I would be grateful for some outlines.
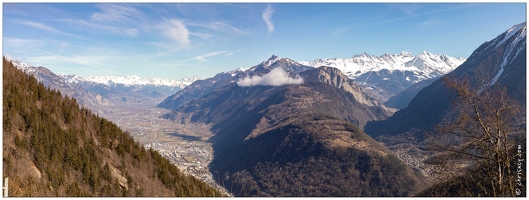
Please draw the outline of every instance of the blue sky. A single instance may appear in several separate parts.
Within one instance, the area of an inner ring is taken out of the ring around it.
[[[299,61],[308,61],[320,58],[344,58],[365,52],[377,56],[386,53],[395,54],[407,50],[415,55],[425,51],[457,57],[468,57],[480,44],[492,39],[514,25],[526,21],[526,3],[499,4],[495,3],[330,3],[159,3],[115,4],[95,3],[3,3],[3,16],[2,54],[29,64],[46,67],[58,74],[99,75],[128,76],[133,75],[149,78],[163,78],[178,79],[195,75],[204,78],[213,76],[217,73],[243,67],[247,68],[258,64],[273,54]]]

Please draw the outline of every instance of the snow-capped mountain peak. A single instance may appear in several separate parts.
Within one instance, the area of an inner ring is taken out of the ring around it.
[[[374,72],[378,72],[383,70],[387,70],[391,73],[395,71],[413,71],[423,75],[415,82],[416,82],[439,75],[438,73],[447,73],[454,69],[466,60],[463,58],[455,58],[444,55],[439,55],[424,51],[420,54],[416,56],[408,52],[404,51],[398,54],[384,54],[380,56],[375,56],[364,53],[347,58],[320,59],[312,61],[302,61],[299,63],[306,65],[316,67],[325,65],[338,68],[339,69],[350,78],[355,79],[367,73]],[[432,75],[431,73],[436,73]]]
[[[248,68],[239,67],[238,69],[237,67],[237,69],[226,72],[227,73],[231,75],[232,77],[237,75],[238,74],[246,71],[250,69]]]
[[[90,82],[107,85],[121,84],[126,86],[130,86],[137,85],[144,86],[146,85],[159,86],[180,87],[189,85],[193,82],[200,79],[196,76],[190,78],[186,78],[179,80],[174,80],[158,78],[142,78],[136,75],[131,75],[123,77],[113,76],[89,76],[83,77],[76,75],[62,75],[66,82],[73,82],[77,83],[82,82]]]
[[[282,58],[275,55],[273,55],[267,60],[262,62],[263,65],[269,66],[278,61],[282,59]]]
[[[123,77],[113,76],[85,76],[85,77],[73,74],[69,75],[63,74],[58,75],[67,83],[85,83],[89,82],[107,85],[122,84],[126,86],[158,86],[177,87],[182,88],[189,85],[200,78],[196,76],[189,78],[184,78],[179,80],[175,80],[158,78],[142,78],[136,75],[131,75]],[[35,67],[28,64],[14,59],[9,60],[18,68],[28,74],[32,74],[36,72],[40,67]]]
[[[21,70],[25,73],[28,74],[33,74],[37,69],[37,68],[26,63],[24,63],[18,60],[7,58],[6,58],[7,60],[12,62],[14,66]]]
[[[385,54],[378,56],[370,55],[366,53],[355,55],[349,58],[318,59],[313,61],[302,61],[298,63],[314,67],[327,66],[338,68],[341,71],[348,77],[356,81],[357,83],[371,91],[373,96],[383,102],[392,96],[412,85],[421,81],[432,78],[436,78],[449,72],[456,68],[467,59],[461,58],[456,58],[444,55],[439,55],[424,51],[415,56],[409,52],[403,51],[398,54]]]
[[[526,37],[526,22],[523,23],[521,23],[512,27],[503,34],[499,36],[498,37],[498,38],[504,35],[503,39],[500,41],[499,39],[495,46],[496,47],[497,47],[502,44],[506,41],[512,37],[516,35],[518,41]],[[516,41],[515,42],[516,44]]]
[[[403,57],[411,57],[414,55],[412,53],[405,51],[403,51],[399,54],[397,54]]]
[[[524,22],[514,26],[494,39],[488,47],[486,51],[490,52],[499,48],[504,44],[506,44],[503,53],[502,57],[502,61],[499,65],[496,73],[489,82],[481,86],[478,93],[480,93],[488,87],[494,85],[499,79],[505,70],[505,69],[510,63],[515,61],[520,52],[525,51],[526,47],[526,22]],[[509,41],[509,43],[505,43]]]

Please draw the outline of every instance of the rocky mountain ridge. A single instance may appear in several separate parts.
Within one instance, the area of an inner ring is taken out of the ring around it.
[[[456,58],[445,55],[438,55],[425,51],[415,56],[408,52],[404,51],[398,54],[384,54],[380,56],[370,55],[366,53],[355,55],[350,58],[335,58],[319,59],[312,61],[300,61],[301,64],[315,67],[322,66],[329,66],[337,68],[360,85],[368,90],[369,93],[383,103],[392,96],[397,94],[412,85],[421,81],[441,76],[453,70],[465,61],[465,58]]]
[[[186,104],[192,100],[210,92],[217,88],[225,86],[247,77],[258,76],[262,76],[268,73],[273,69],[280,68],[287,72],[290,76],[294,76],[298,73],[313,68],[308,66],[302,65],[288,58],[283,58],[273,55],[269,59],[259,64],[248,69],[241,68],[227,72],[222,72],[217,74],[213,77],[198,81],[168,97],[157,106],[159,107],[172,110],[176,109]]]
[[[364,89],[360,87],[341,72],[335,68],[323,68],[322,74],[309,76],[310,75],[304,73],[315,68],[307,66],[288,58],[282,58],[275,55],[272,55],[269,59],[249,69],[239,69],[227,72],[220,73],[211,78],[206,79],[194,82],[194,83],[164,100],[158,107],[174,110],[186,104],[192,100],[208,93],[216,89],[238,81],[248,77],[263,76],[276,68],[280,68],[287,72],[290,77],[302,77],[311,81],[319,82],[323,82],[345,90],[353,94],[358,101],[369,106],[381,106],[383,105],[367,94]]]
[[[406,196],[415,192],[425,184],[419,180],[421,176],[392,156],[391,152],[361,131],[361,127],[368,121],[385,118],[390,115],[381,107],[367,105],[356,100],[357,96],[344,89],[353,88],[337,69],[329,67],[320,67],[301,72],[299,76],[304,78],[304,84],[287,84],[279,86],[265,86],[261,85],[245,87],[233,83],[218,87],[180,107],[165,117],[184,124],[202,123],[211,126],[211,132],[215,135],[210,139],[216,155],[211,165],[212,173],[220,173],[217,182],[232,186],[235,196]],[[368,189],[367,185],[385,189],[375,191]],[[324,175],[327,173],[334,174],[332,177]],[[310,188],[301,187],[310,184]]]
[[[438,133],[437,127],[443,123],[455,123],[450,121],[459,110],[455,105],[456,94],[445,86],[443,79],[439,79],[418,92],[406,108],[400,110],[386,120],[371,122],[365,126],[365,132],[395,151],[400,151],[418,158],[429,154],[427,140]],[[508,96],[514,100],[521,111],[525,112],[526,106],[526,23],[524,22],[499,35],[495,39],[486,42],[479,46],[463,64],[444,77],[458,81],[466,80],[470,91],[479,91],[477,94],[495,87],[505,88]],[[527,120],[524,117],[517,119],[520,127],[525,126]]]

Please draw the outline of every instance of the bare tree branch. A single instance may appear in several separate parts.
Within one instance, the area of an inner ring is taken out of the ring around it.
[[[456,81],[446,77],[442,80],[448,88],[455,92],[457,100],[452,104],[456,115],[455,120],[443,123],[438,129],[439,133],[432,146],[436,150],[445,154],[444,159],[440,164],[439,169],[462,187],[463,193],[468,196],[482,195],[489,196],[514,196],[514,179],[511,173],[511,163],[513,159],[510,150],[514,147],[514,143],[508,136],[514,132],[514,119],[520,116],[520,108],[507,94],[504,88],[493,87],[481,93],[471,89],[468,80]],[[466,169],[471,170],[463,176],[459,172],[464,168],[462,163],[472,162]],[[480,192],[473,191],[472,188],[480,188]],[[468,184],[473,182],[474,185]]]

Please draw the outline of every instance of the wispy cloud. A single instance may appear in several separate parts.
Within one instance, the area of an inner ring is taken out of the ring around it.
[[[3,42],[4,52],[8,52],[12,54],[20,54],[28,56],[47,55],[53,55],[54,53],[49,51],[56,50],[60,52],[63,52],[69,48],[70,44],[66,42],[54,40],[47,40],[25,39],[7,37],[4,37]]]
[[[207,61],[207,59],[206,58],[218,55],[220,54],[229,53],[228,51],[216,51],[218,52],[213,52],[198,56],[195,57],[196,60],[201,61]]]
[[[103,25],[96,23],[95,23],[80,19],[62,19],[57,21],[60,21],[70,23],[74,25],[74,27],[78,27],[83,29],[85,31],[91,32],[97,34],[108,34],[126,36],[133,37],[137,37],[139,32],[138,29],[134,28],[117,28],[113,26]]]
[[[216,31],[219,31],[229,33],[241,34],[246,34],[249,32],[240,29],[224,22],[218,21],[214,21],[212,22],[202,23],[192,22],[186,23],[186,25],[191,26],[204,28]]]
[[[92,14],[91,19],[97,22],[117,22],[122,23],[134,21],[144,21],[144,13],[130,5],[116,4],[100,4],[96,6],[102,11]]]
[[[206,58],[223,54],[226,56],[232,55],[234,53],[231,51],[214,51],[216,52],[212,52],[196,56],[192,58],[186,59],[178,62],[176,63],[181,63],[191,61],[209,61]]]
[[[19,23],[21,23],[21,24],[35,28],[42,29],[40,30],[45,30],[51,32],[57,32],[55,33],[61,32],[53,28],[37,22],[23,21]]]
[[[142,60],[150,56],[143,54],[139,54],[135,52],[125,52],[112,46],[87,45],[73,49],[68,46],[69,51],[62,53],[58,51],[51,52],[47,54],[44,53],[27,56],[24,60],[25,62],[40,65],[51,68],[60,69],[61,73],[72,74],[82,74],[103,75],[105,74],[110,75],[119,73],[120,71],[129,74],[141,67]],[[57,44],[59,47],[64,44]]]
[[[29,21],[20,21],[19,23],[23,25],[39,29],[46,31],[55,33],[64,35],[81,39],[87,39],[85,38],[71,34],[60,31],[52,27],[45,25],[41,23]]]
[[[458,6],[441,9],[438,9],[420,13],[417,13],[420,7],[408,6],[408,8],[398,8],[400,9],[404,12],[408,14],[404,16],[403,17],[399,17],[375,23],[373,24],[382,24],[390,22],[398,21],[411,18],[423,16],[432,14],[445,12],[460,9],[465,7],[463,4],[462,6]]]
[[[160,25],[161,30],[164,31],[164,35],[169,38],[177,42],[179,45],[184,47],[189,46],[191,42],[189,38],[190,32],[182,21],[177,19],[171,19],[169,20],[168,20],[164,23]]]
[[[232,35],[235,34],[240,35],[248,33],[226,23],[218,21],[208,22],[191,22],[185,21],[178,19],[169,19],[164,22],[159,24],[157,27],[158,30],[162,31],[165,37],[169,38],[177,42],[178,46],[162,44],[157,46],[164,47],[167,49],[175,50],[189,47],[192,43],[192,37],[197,37],[203,40],[207,40],[214,37],[217,37],[219,32]]]
[[[36,56],[28,58],[28,62],[33,63],[40,63],[59,64],[63,65],[64,64],[73,64],[73,66],[79,65],[89,67],[95,69],[103,69],[100,65],[104,65],[104,62],[101,62],[101,57],[95,56],[89,55],[91,56],[72,55],[68,56],[60,55],[48,55],[44,56]]]
[[[262,18],[266,24],[268,29],[268,32],[271,33],[274,31],[274,25],[271,18],[274,12],[274,10],[270,4],[268,4],[266,8],[263,12],[262,14]]]
[[[260,10],[250,7],[246,6],[241,6],[245,4],[240,5],[242,4],[223,3],[221,3],[219,4],[229,6],[241,8],[249,10],[260,11]]]
[[[214,36],[214,35],[207,33],[203,33],[197,32],[199,33],[194,33],[190,32],[189,35],[196,36],[204,40],[206,40]]]
[[[3,41],[4,48],[34,48],[38,46],[41,46],[42,43],[41,40],[29,39],[22,39],[5,37],[4,36]]]
[[[434,20],[431,19],[427,20],[423,22],[422,22],[418,25],[423,26],[429,26],[441,24],[449,23],[449,21],[443,20]]]
[[[389,6],[400,10],[408,15],[415,15],[417,11],[418,11],[424,6],[420,4],[415,4],[411,3],[409,4],[403,3],[399,3],[397,4],[389,4]]]

